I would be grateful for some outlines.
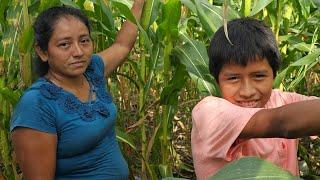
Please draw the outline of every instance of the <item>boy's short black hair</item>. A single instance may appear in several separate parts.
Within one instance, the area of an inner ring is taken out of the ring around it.
[[[222,67],[226,64],[238,64],[244,66],[246,66],[248,62],[257,60],[257,58],[266,58],[273,71],[273,77],[275,77],[276,73],[279,68],[281,61],[280,53],[278,49],[277,43],[274,35],[270,28],[262,21],[250,18],[240,18],[242,19],[231,20],[227,25],[229,38],[233,45],[229,43],[225,35],[223,26],[219,28],[212,38],[209,49],[209,68],[210,72],[216,79],[218,82],[218,77]]]

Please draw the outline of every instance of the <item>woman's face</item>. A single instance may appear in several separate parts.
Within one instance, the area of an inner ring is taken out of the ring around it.
[[[271,95],[273,82],[273,72],[271,67],[266,59],[258,60],[250,62],[245,66],[234,64],[228,64],[224,65],[219,74],[219,86],[220,86],[223,98],[227,100],[232,103],[242,107],[259,108],[264,107]]]
[[[54,29],[51,37],[48,43],[48,50],[44,52],[37,52],[43,61],[47,61],[49,65],[49,73],[54,73],[63,76],[74,77],[83,74],[90,62],[91,56],[93,52],[93,47],[89,31],[85,24],[76,18],[71,16],[67,16],[65,17],[61,17],[55,24],[53,28]]]

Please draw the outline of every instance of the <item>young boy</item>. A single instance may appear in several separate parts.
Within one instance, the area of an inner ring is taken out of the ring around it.
[[[256,156],[269,161],[279,166],[295,175],[299,175],[297,159],[297,138],[300,137],[320,134],[320,100],[315,97],[309,97],[294,93],[282,92],[272,89],[273,81],[280,64],[280,55],[273,32],[261,21],[247,18],[230,21],[228,25],[228,34],[233,46],[227,41],[222,27],[216,32],[211,42],[209,53],[210,60],[209,65],[210,72],[217,80],[221,90],[223,99],[211,96],[203,99],[195,106],[192,113],[193,123],[191,142],[195,169],[198,179],[204,179],[214,174],[226,164],[245,156]]]

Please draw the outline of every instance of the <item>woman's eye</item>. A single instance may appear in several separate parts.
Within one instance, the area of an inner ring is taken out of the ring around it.
[[[82,44],[86,44],[90,43],[91,39],[87,38],[83,39],[80,41]]]

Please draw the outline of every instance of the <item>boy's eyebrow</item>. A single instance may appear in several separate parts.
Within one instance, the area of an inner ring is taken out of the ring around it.
[[[226,72],[221,75],[226,76],[235,76],[239,75],[239,73],[227,72]]]
[[[262,70],[258,71],[255,71],[250,74],[264,73],[264,74],[268,72],[267,70]]]

